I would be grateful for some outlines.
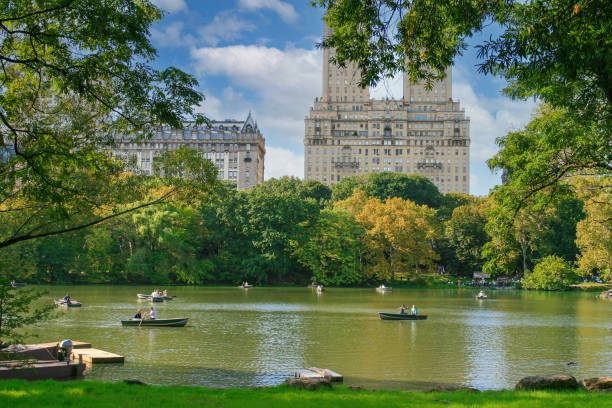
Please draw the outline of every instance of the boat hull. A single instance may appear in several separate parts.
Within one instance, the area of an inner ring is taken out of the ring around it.
[[[148,319],[140,320],[141,319],[123,320],[121,322],[122,326],[155,327],[183,327],[188,323],[188,318],[173,318],[171,319],[162,319],[146,320]]]
[[[154,297],[148,294],[137,294],[138,299],[151,300],[155,302],[161,302],[165,300],[173,300],[174,297],[172,296],[164,296]]]
[[[69,303],[63,300],[54,299],[54,301],[57,306],[74,307],[81,307],[82,305],[81,303],[76,301],[72,301]]]
[[[387,313],[379,312],[379,315],[382,320],[425,320],[427,319],[427,315],[421,315],[401,314]]]

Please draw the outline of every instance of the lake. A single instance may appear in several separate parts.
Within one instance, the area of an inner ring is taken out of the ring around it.
[[[85,378],[109,381],[137,378],[147,383],[223,387],[249,387],[279,384],[296,369],[314,366],[331,369],[344,375],[346,384],[372,388],[425,390],[440,384],[459,384],[484,389],[511,388],[521,378],[528,375],[562,373],[582,378],[603,375],[612,376],[612,302],[595,300],[595,293],[547,293],[524,291],[489,291],[489,300],[477,300],[473,289],[398,289],[383,294],[371,289],[328,289],[320,295],[310,288],[253,288],[246,290],[233,287],[168,287],[169,295],[177,295],[176,300],[154,304],[159,317],[189,317],[186,328],[121,327],[120,320],[130,318],[138,308],[147,309],[152,303],[136,299],[136,293],[150,293],[154,286],[47,286],[49,300],[62,297],[67,293],[84,304],[82,308],[60,309],[58,319],[41,323],[31,331],[40,336],[32,342],[51,342],[68,338],[93,343],[93,347],[124,355],[127,361],[122,365],[100,365],[87,372]],[[426,321],[381,321],[377,311],[395,312],[402,303],[410,307],[416,303],[420,314],[429,315]]]

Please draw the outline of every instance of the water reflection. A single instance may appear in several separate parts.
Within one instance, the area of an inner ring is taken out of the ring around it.
[[[551,372],[572,374],[580,377],[612,375],[612,324],[609,319],[612,303],[597,302],[589,294],[497,291],[487,301],[477,301],[472,290],[394,290],[381,296],[372,289],[332,289],[323,296],[308,288],[173,288],[175,300],[155,305],[159,317],[189,317],[189,325],[184,328],[121,327],[119,321],[133,315],[136,309],[148,307],[150,303],[137,301],[136,292],[144,293],[150,288],[88,286],[70,288],[70,292],[83,301],[86,307],[60,311],[60,317],[37,328],[41,341],[54,341],[65,338],[92,342],[95,347],[125,355],[126,364],[98,366],[86,374],[90,378],[108,380],[138,378],[148,383],[217,386],[253,386],[278,384],[296,369],[312,366],[327,367],[344,374],[346,383],[370,387],[424,389],[436,384],[465,384],[484,389],[510,388],[521,376]],[[429,316],[427,321],[383,321],[378,318],[377,311],[395,311],[400,304],[416,304],[420,311]],[[50,297],[59,297],[67,288],[52,287]],[[567,361],[575,361],[576,365],[566,366]]]

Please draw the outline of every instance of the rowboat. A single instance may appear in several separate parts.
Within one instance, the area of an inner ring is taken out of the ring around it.
[[[382,320],[425,320],[427,319],[427,315],[421,315],[401,314],[389,313],[379,312],[379,315]]]
[[[146,294],[137,294],[138,299],[152,300],[152,298],[154,302],[161,302],[165,300],[173,300],[174,296],[165,296],[153,297],[152,295]]]
[[[69,303],[62,299],[54,299],[54,303],[58,306],[76,307],[80,307],[83,305],[79,302],[74,300],[69,301],[71,302]]]
[[[142,326],[165,327],[183,327],[188,323],[188,318],[170,318],[166,319],[138,319],[122,320],[121,322],[122,326]]]
[[[378,291],[392,291],[392,287],[387,287],[383,285],[380,286],[375,289]]]
[[[245,285],[240,285],[237,287],[247,289],[252,287],[254,285],[250,285],[249,284]]]
[[[486,295],[477,295],[476,298],[479,299],[486,299],[489,297]]]

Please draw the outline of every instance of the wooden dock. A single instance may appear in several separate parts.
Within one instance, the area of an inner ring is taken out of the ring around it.
[[[308,369],[300,369],[295,371],[294,376],[295,378],[306,379],[314,379],[327,380],[333,382],[343,382],[343,376],[340,374],[328,369],[324,369],[315,367],[311,367]]]
[[[72,350],[71,360],[74,361],[82,362],[88,365],[105,363],[124,363],[124,356],[89,347],[90,348],[77,348]]]
[[[85,342],[73,341],[73,349],[89,348],[93,347],[91,343]],[[54,343],[44,343],[27,345],[27,347],[31,347],[46,348],[55,347],[58,345],[58,341]]]

